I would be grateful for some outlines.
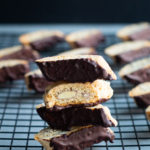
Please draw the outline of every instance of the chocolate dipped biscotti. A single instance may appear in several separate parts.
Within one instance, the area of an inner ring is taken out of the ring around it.
[[[21,35],[19,38],[19,41],[24,45],[29,45],[34,49],[38,51],[42,51],[52,47],[53,46],[59,42],[63,41],[64,39],[64,35],[61,31],[45,30],[41,30],[39,31],[33,32]]]
[[[36,69],[38,70],[31,71],[25,74],[25,79],[27,88],[30,90],[35,90],[37,92],[43,93],[48,85],[53,84],[53,83],[46,80],[46,78],[45,78],[40,70],[41,69]]]
[[[150,42],[148,41],[132,41],[130,42],[125,42],[113,45],[105,49],[105,53],[112,58],[118,63],[128,63],[136,60],[137,59],[145,57],[149,55],[150,57]]]
[[[67,42],[71,45],[71,47],[75,48],[84,47],[97,47],[100,43],[104,41],[104,37],[100,31],[95,29],[88,29],[90,30],[86,30],[73,32],[66,36],[66,38],[65,38]]]
[[[150,104],[150,82],[144,82],[146,83],[142,83],[138,85],[130,91],[129,92],[129,96],[133,98],[134,98],[134,99],[136,103],[139,107],[144,108],[148,107]]]
[[[119,71],[119,75],[123,78],[130,82],[130,83],[137,84],[144,82],[150,81],[150,57],[148,57],[138,60],[135,61],[131,63],[126,65]]]
[[[143,23],[140,23],[129,25],[118,31],[117,34],[118,37],[123,40],[134,40],[132,41],[137,40],[150,40],[150,24],[146,22],[141,22]]]
[[[9,81],[12,80],[22,79],[24,78],[24,74],[28,72],[29,72],[29,65],[27,61],[23,60],[18,60],[12,59],[14,60],[6,60],[0,61],[0,83],[3,82]]]
[[[60,56],[48,57],[42,59],[36,60],[37,65],[38,65],[46,79],[50,81],[58,81],[77,82],[91,82],[97,79],[111,80],[115,80],[116,78],[116,76],[109,66],[107,62],[104,60],[102,56],[94,55],[76,55],[74,56],[68,55],[64,56]]]
[[[87,47],[83,47],[85,48],[78,48],[66,51],[58,54],[59,55],[96,55],[97,53],[95,49],[93,48]]]
[[[28,46],[18,46],[20,45],[11,47],[8,48],[0,49],[0,60],[16,59],[20,59],[25,60],[32,61],[40,58],[40,56],[38,52],[34,50],[33,50]]]
[[[46,92],[44,96],[44,100],[45,102],[46,108],[57,111],[68,107],[74,107],[89,106],[93,106],[99,103],[101,103],[108,100],[112,97],[113,93],[113,91],[111,87],[110,88],[110,84],[108,81],[100,80],[95,80],[94,82],[90,83],[91,82],[81,83],[62,83],[57,85],[53,87],[47,88]]]
[[[69,131],[54,130],[49,128],[45,128],[35,135],[34,139],[41,143],[46,150],[82,150],[87,147],[89,147],[96,143],[98,143],[103,141],[107,142],[106,141],[114,142],[113,141],[115,137],[113,132],[110,128],[106,128],[101,126],[85,126],[81,127],[76,127],[72,129]]]
[[[100,104],[97,105],[92,107],[76,107],[66,108],[62,110],[58,111],[51,111],[50,109],[46,108],[44,104],[41,104],[36,106],[37,111],[40,117],[49,124],[51,128],[58,129],[67,130],[74,126],[78,126],[93,125],[100,125],[104,127],[118,126],[117,125],[117,121],[111,116],[110,111],[106,106],[103,106]]]

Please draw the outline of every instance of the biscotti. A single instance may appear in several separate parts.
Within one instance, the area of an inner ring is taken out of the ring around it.
[[[0,60],[16,59],[20,59],[32,61],[40,58],[40,56],[38,52],[34,50],[33,51],[30,47],[26,46],[18,46],[20,45],[11,47],[8,48],[0,49]]]
[[[100,43],[104,41],[104,37],[100,31],[95,29],[89,29],[91,30],[86,30],[73,32],[66,36],[66,38],[65,38],[68,43],[74,48],[85,47],[97,47]]]
[[[148,107],[150,104],[150,82],[146,82],[138,85],[130,91],[129,92],[129,96],[133,98],[134,98],[134,99],[136,103],[139,107],[144,108]]]
[[[147,119],[150,121],[150,104],[146,109],[145,113],[146,112]]]
[[[46,49],[50,48],[59,42],[60,42],[64,39],[64,35],[61,31],[45,30],[41,30],[39,31],[33,32],[21,35],[19,38],[19,41],[24,45],[29,45],[34,49],[38,51],[46,50]]]
[[[116,76],[109,66],[107,62],[104,60],[102,56],[94,55],[78,55],[70,56],[72,55],[68,55],[64,56],[60,56],[48,57],[42,59],[36,60],[36,62],[47,80],[52,81],[59,81],[78,82],[91,82],[97,79],[111,80],[115,80],[116,78]]]
[[[23,60],[18,60],[12,59],[14,60],[6,60],[0,61],[0,82],[5,82],[7,81],[20,79],[24,78],[24,74],[28,72],[29,72],[29,65],[27,61]]]
[[[110,111],[106,106],[103,106],[100,104],[97,105],[92,107],[76,107],[68,108],[58,111],[51,111],[50,109],[46,108],[44,104],[41,104],[36,106],[37,111],[40,117],[49,124],[52,128],[65,130],[69,129],[74,126],[78,126],[93,125],[100,125],[104,127],[105,127],[117,126],[117,121],[111,116]]]
[[[89,147],[96,143],[98,143],[104,141],[108,141],[113,142],[114,138],[114,134],[112,130],[109,128],[105,128],[101,126],[85,126],[83,127],[78,127],[71,129],[73,130],[67,131],[55,130],[48,128],[46,128],[42,130],[37,134],[36,134],[34,138],[43,145],[43,147],[47,150],[82,150],[87,147]]]
[[[148,57],[138,60],[135,61],[131,63],[126,65],[119,71],[119,75],[123,78],[130,82],[130,83],[137,84],[144,82],[150,81],[150,57]]]
[[[95,49],[93,48],[87,47],[83,47],[85,48],[78,48],[66,51],[58,54],[59,55],[96,55],[97,53]]]
[[[47,81],[45,77],[44,77],[42,73],[38,68],[37,70],[31,71],[25,74],[25,79],[27,88],[30,90],[35,90],[37,92],[43,93],[48,85],[53,84],[52,82]]]
[[[146,22],[142,23],[140,23],[129,25],[125,27],[117,32],[117,36],[123,40],[150,40],[150,24]]]
[[[90,83],[91,82],[81,83],[63,83],[56,86],[47,90],[44,96],[44,99],[46,107],[51,109],[54,110],[59,110],[63,109],[67,107],[91,106],[101,103],[108,100],[112,97],[113,93],[113,91],[111,87],[109,82],[102,80],[95,80],[94,82]]]
[[[112,58],[118,63],[128,63],[136,60],[137,59],[148,56],[149,55],[150,57],[150,42],[148,41],[133,41],[129,42],[125,42],[113,45],[107,48],[106,47],[105,53]]]

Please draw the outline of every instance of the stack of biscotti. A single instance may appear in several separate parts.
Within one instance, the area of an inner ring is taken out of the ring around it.
[[[117,126],[117,121],[112,117],[110,112],[107,107],[100,104],[110,99],[113,95],[113,91],[108,80],[115,80],[116,76],[107,63],[101,56],[95,55],[75,55],[73,56],[67,55],[64,56],[59,56],[49,57],[37,60],[36,62],[46,79],[50,82],[54,82],[56,83],[47,87],[44,96],[44,104],[39,104],[36,108],[38,113],[42,119],[48,123],[49,127],[42,130],[35,135],[35,140],[39,141],[45,148],[47,150],[64,150],[68,149],[75,150],[81,150],[94,144],[100,142],[104,141],[108,141],[113,142],[115,136],[113,131],[108,127]]]

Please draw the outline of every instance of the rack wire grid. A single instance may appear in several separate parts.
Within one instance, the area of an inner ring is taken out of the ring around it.
[[[42,98],[42,94],[38,94],[33,91],[28,91],[25,84],[24,80],[15,81],[1,84],[0,85],[0,150],[6,150],[10,149],[15,150],[39,150],[44,149],[38,142],[34,140],[34,135],[43,128],[47,126],[45,122],[38,116],[34,106],[43,102]],[[150,124],[146,118],[144,109],[138,108],[132,99],[128,97],[128,92],[132,87],[132,86],[118,77],[118,80],[112,82],[111,84],[114,91],[114,95],[111,100],[103,104],[109,107],[114,118],[116,118],[118,122],[118,127],[114,127],[112,128],[115,133],[115,137],[114,143],[107,143],[103,142],[92,146],[87,150],[140,150],[150,150]],[[117,75],[117,73],[120,67],[119,65],[113,63],[110,58],[104,55],[104,48],[120,41],[113,35],[108,34],[106,37],[106,41],[97,48],[98,53],[104,56],[111,66]],[[12,34],[0,33],[0,48],[2,48],[19,44],[18,39],[19,34]],[[49,56],[54,55],[60,52],[70,49],[69,45],[66,43],[62,43],[57,46],[51,50],[40,54],[43,56]],[[31,65],[32,69],[35,68],[35,65]]]

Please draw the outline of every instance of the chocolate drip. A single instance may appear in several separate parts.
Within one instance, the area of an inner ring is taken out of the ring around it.
[[[24,78],[24,74],[28,72],[29,72],[29,66],[28,64],[24,64],[24,65],[19,64],[11,67],[4,67],[0,69],[0,82],[4,82],[13,80],[22,79]]]
[[[138,106],[138,107],[143,108],[145,108],[149,106],[150,104],[150,94],[146,94],[148,95],[143,95],[134,97],[135,101]]]
[[[129,36],[129,40],[150,40],[150,27],[149,27],[147,28],[146,28],[138,32],[136,32],[132,34]]]
[[[87,147],[89,147],[94,144],[97,143],[104,141],[108,141],[113,142],[114,138],[114,134],[111,132],[106,128],[99,126],[91,126],[93,127],[84,128],[78,131],[72,133],[68,135],[65,135],[65,134],[59,137],[55,137],[51,139],[50,144],[51,147],[53,147],[53,150],[82,150]]]
[[[140,58],[146,57],[146,56],[150,55],[150,47],[146,47],[136,50],[134,50],[123,53],[120,54],[115,57],[117,63],[128,63]]]
[[[60,81],[77,82],[92,82],[97,79],[112,80],[112,78],[110,74],[109,74],[101,67],[95,62],[90,59],[77,59],[71,60],[72,59],[68,60],[55,61],[45,62],[36,62],[43,73],[47,80],[52,81]]]
[[[47,50],[47,49],[52,47],[53,46],[57,43],[63,41],[63,38],[56,36],[52,36],[50,37],[41,39],[30,43],[30,46],[34,49],[38,51],[40,51]]]
[[[104,111],[104,109],[103,108],[93,109],[89,109],[85,107],[73,108],[66,108],[62,110],[58,111],[52,111],[44,106],[39,108],[38,107],[37,111],[41,118],[45,121],[53,128],[62,129],[62,130],[66,130],[73,126],[77,126],[94,125],[100,125],[105,127],[109,127],[114,126],[116,125],[111,121],[113,120],[109,120],[106,115],[107,115]]]
[[[145,82],[150,81],[150,67],[148,68],[141,69],[130,74],[124,76],[125,79],[129,82],[133,84],[137,84]]]

